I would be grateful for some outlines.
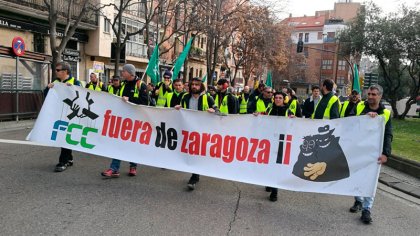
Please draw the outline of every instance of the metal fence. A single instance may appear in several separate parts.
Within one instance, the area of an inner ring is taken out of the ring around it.
[[[48,81],[48,73],[50,69],[50,64],[46,62],[41,62],[25,59],[16,60],[15,58],[7,57],[0,57],[0,121],[9,120],[15,120],[31,118],[36,118],[41,108],[44,99],[43,90],[45,88]]]

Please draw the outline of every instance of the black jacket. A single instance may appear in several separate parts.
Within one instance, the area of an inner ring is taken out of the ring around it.
[[[139,94],[138,98],[134,98],[135,88],[137,81],[141,80],[136,76],[134,80],[132,81],[124,81],[124,85],[121,86],[121,90],[123,86],[124,88],[122,93],[122,97],[124,96],[128,97],[130,102],[137,104],[144,105],[148,105],[149,103],[149,97],[146,84],[142,82],[139,89],[138,90]]]
[[[292,95],[292,99],[288,101],[288,105],[291,106],[289,105],[293,102],[292,101],[296,100],[296,114],[293,114],[297,117],[302,117],[302,110],[298,100],[296,96]]]
[[[215,104],[219,109],[220,107],[222,102],[225,97],[225,96],[229,96],[227,98],[228,114],[236,114],[240,111],[238,111],[237,103],[237,99],[231,93],[227,93],[226,90],[224,93],[220,92],[217,92],[216,97],[219,97],[219,101],[218,99],[219,104]],[[216,100],[216,99],[217,98],[213,99]]]
[[[306,118],[311,118],[312,115],[314,111],[315,107],[314,100],[311,100],[312,96],[311,96],[305,100],[302,106],[302,115]]]
[[[325,110],[331,97],[334,96],[333,92],[330,92],[322,97],[322,98],[319,102],[316,110],[314,115],[314,119],[323,119]],[[340,101],[338,99],[332,106],[330,112],[330,118],[328,119],[335,119],[340,117],[339,114],[339,105]]]
[[[393,137],[391,120],[391,116],[388,121],[385,125],[384,139],[383,144],[383,149],[382,154],[383,154],[388,157],[391,155],[391,144]],[[375,112],[379,115],[382,115],[384,112],[385,107],[384,106],[381,102],[379,105],[379,109],[375,110],[370,109],[367,101],[364,102],[365,107],[363,111],[362,111],[360,115],[364,115],[368,113],[369,112]]]
[[[292,111],[288,109],[288,105],[281,106],[277,106],[273,103],[272,107],[267,110],[267,115],[272,116],[284,116],[286,115],[286,111],[288,111],[288,115],[294,115]]]

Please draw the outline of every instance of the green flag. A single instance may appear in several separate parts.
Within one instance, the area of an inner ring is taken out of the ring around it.
[[[151,78],[151,82],[155,85],[160,81],[159,64],[159,48],[157,44],[156,45],[152,55],[149,61],[149,63],[147,67],[146,74]]]
[[[357,64],[354,64],[354,69],[353,86],[353,90],[357,90],[359,94],[361,93],[360,84],[359,78],[359,74]]]
[[[173,69],[172,81],[178,78],[178,75],[181,68],[185,60],[188,55],[189,51],[191,47],[192,42],[194,38],[195,37],[191,37],[191,38],[187,43],[183,51],[180,55],[176,61],[175,65]]]
[[[270,71],[268,71],[267,75],[266,84],[265,82],[266,86],[272,87],[272,72]]]
[[[203,84],[205,81],[206,83],[207,78],[207,74],[206,73],[202,79]]]

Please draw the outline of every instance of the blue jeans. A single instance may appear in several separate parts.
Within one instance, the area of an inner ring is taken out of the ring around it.
[[[359,196],[355,197],[355,200],[361,202],[362,204],[362,209],[365,210],[369,210],[370,212],[370,210],[373,206],[374,198],[372,197],[357,197]]]
[[[121,160],[116,159],[112,159],[112,161],[110,167],[113,171],[119,171],[120,167]],[[135,163],[129,162],[130,166],[130,168],[133,167],[137,167],[137,164]]]

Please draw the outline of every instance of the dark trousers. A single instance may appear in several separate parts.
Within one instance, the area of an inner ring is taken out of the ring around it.
[[[71,149],[61,148],[61,152],[59,158],[59,163],[63,163],[64,164],[68,163],[68,162],[73,160],[72,151]]]
[[[200,175],[196,174],[192,174],[191,178],[189,179],[191,180],[195,180],[197,183],[199,180]]]

